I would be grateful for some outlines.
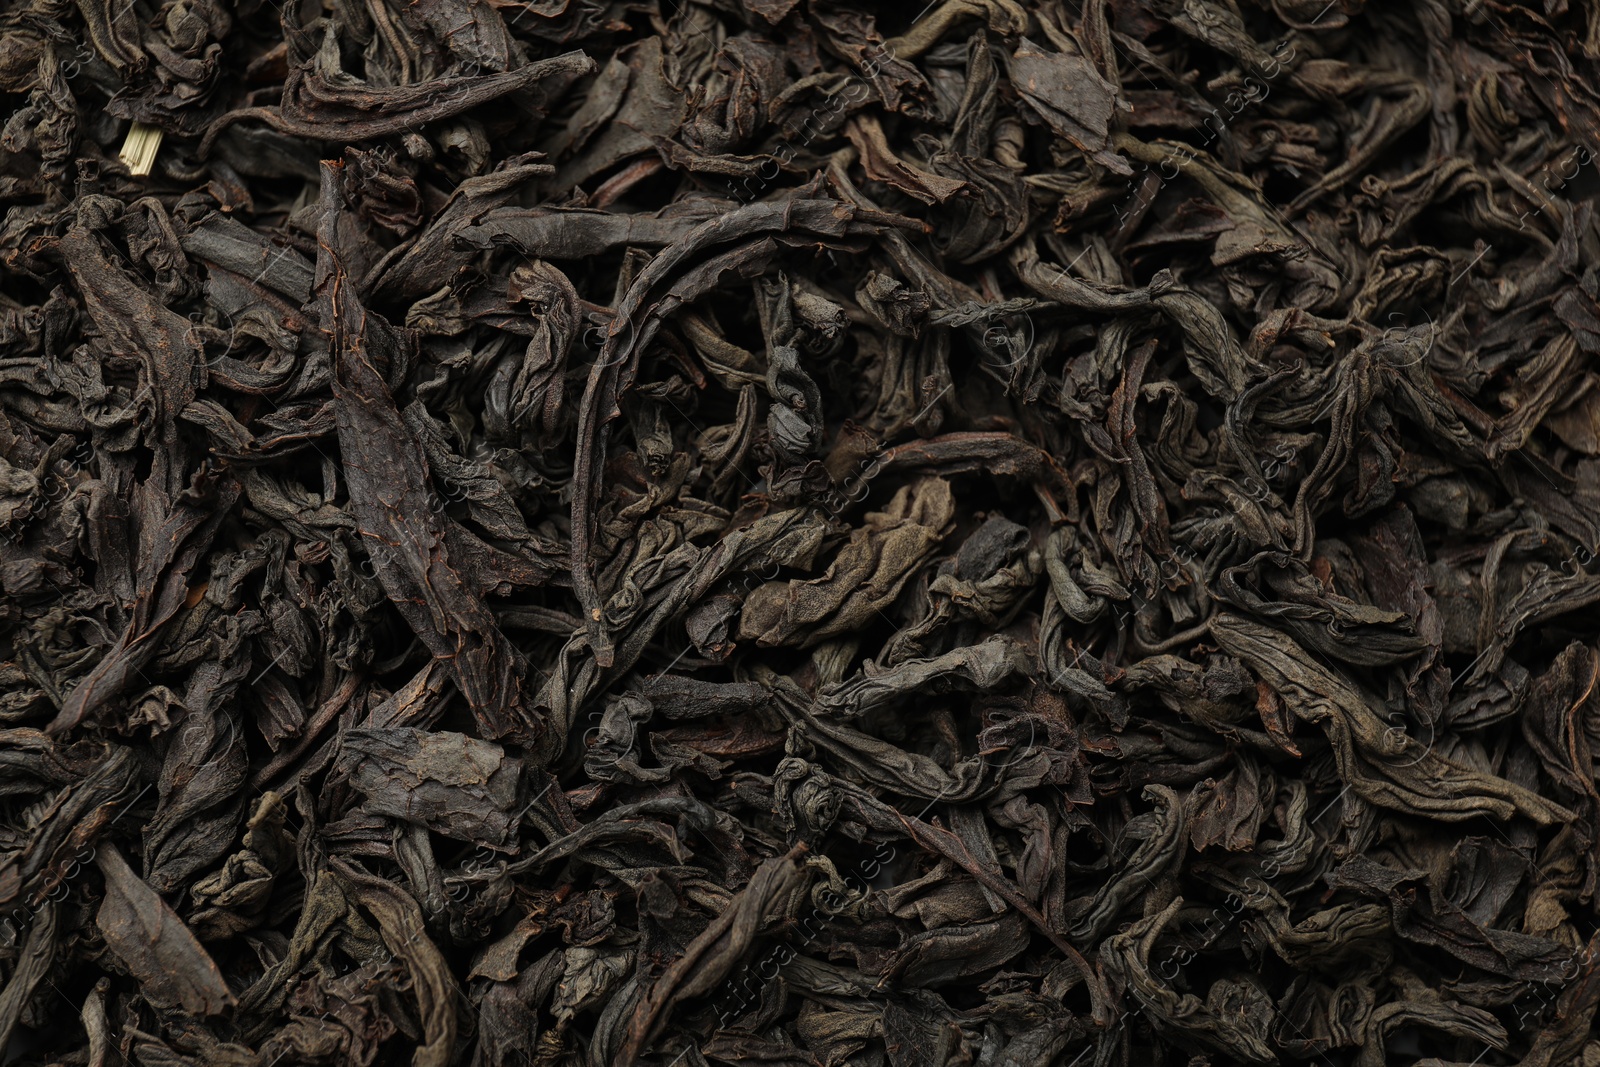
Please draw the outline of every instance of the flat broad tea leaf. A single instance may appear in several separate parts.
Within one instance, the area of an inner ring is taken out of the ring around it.
[[[138,981],[143,994],[153,1007],[198,1016],[215,1016],[223,1013],[237,1004],[214,961],[184,923],[155,891],[137,877],[114,846],[106,845],[96,856],[105,879],[105,895],[94,921],[107,947],[126,972]]]
[[[0,31],[0,1067],[1600,1067],[1600,565],[1600,95],[1594,5],[1479,0],[866,0],[238,0],[9,0]]]

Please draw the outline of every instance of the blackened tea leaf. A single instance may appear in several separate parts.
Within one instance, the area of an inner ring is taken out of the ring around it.
[[[218,967],[180,917],[146,883],[135,875],[114,845],[106,844],[97,851],[96,861],[105,878],[105,895],[94,920],[108,947],[140,984],[144,996],[157,1007],[178,1008],[193,1015],[218,1015],[237,1004]]]
[[[520,761],[507,758],[500,747],[459,734],[400,728],[355,729],[344,732],[339,768],[366,798],[365,807],[370,811],[425,826],[438,833],[467,842],[486,842],[502,848],[515,840]]]
[[[341,447],[349,459],[351,505],[385,590],[427,647],[450,664],[455,680],[489,737],[528,736],[536,727],[523,702],[521,656],[510,646],[471,581],[463,538],[450,519],[434,509],[425,456],[399,415],[380,367],[392,372],[412,359],[406,349],[416,343],[415,335],[366,314],[336,252],[338,212],[328,212],[322,223],[317,289],[321,317],[334,354],[336,369],[333,387]],[[335,199],[337,168],[324,166],[323,194]]]

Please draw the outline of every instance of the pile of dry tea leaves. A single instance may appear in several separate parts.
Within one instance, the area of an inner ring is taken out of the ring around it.
[[[1600,869],[1600,228],[1600,7],[1561,0],[937,0],[933,5],[756,0],[4,0],[0,48],[0,1063],[22,1067],[1098,1067],[1599,1065],[1596,892]]]

